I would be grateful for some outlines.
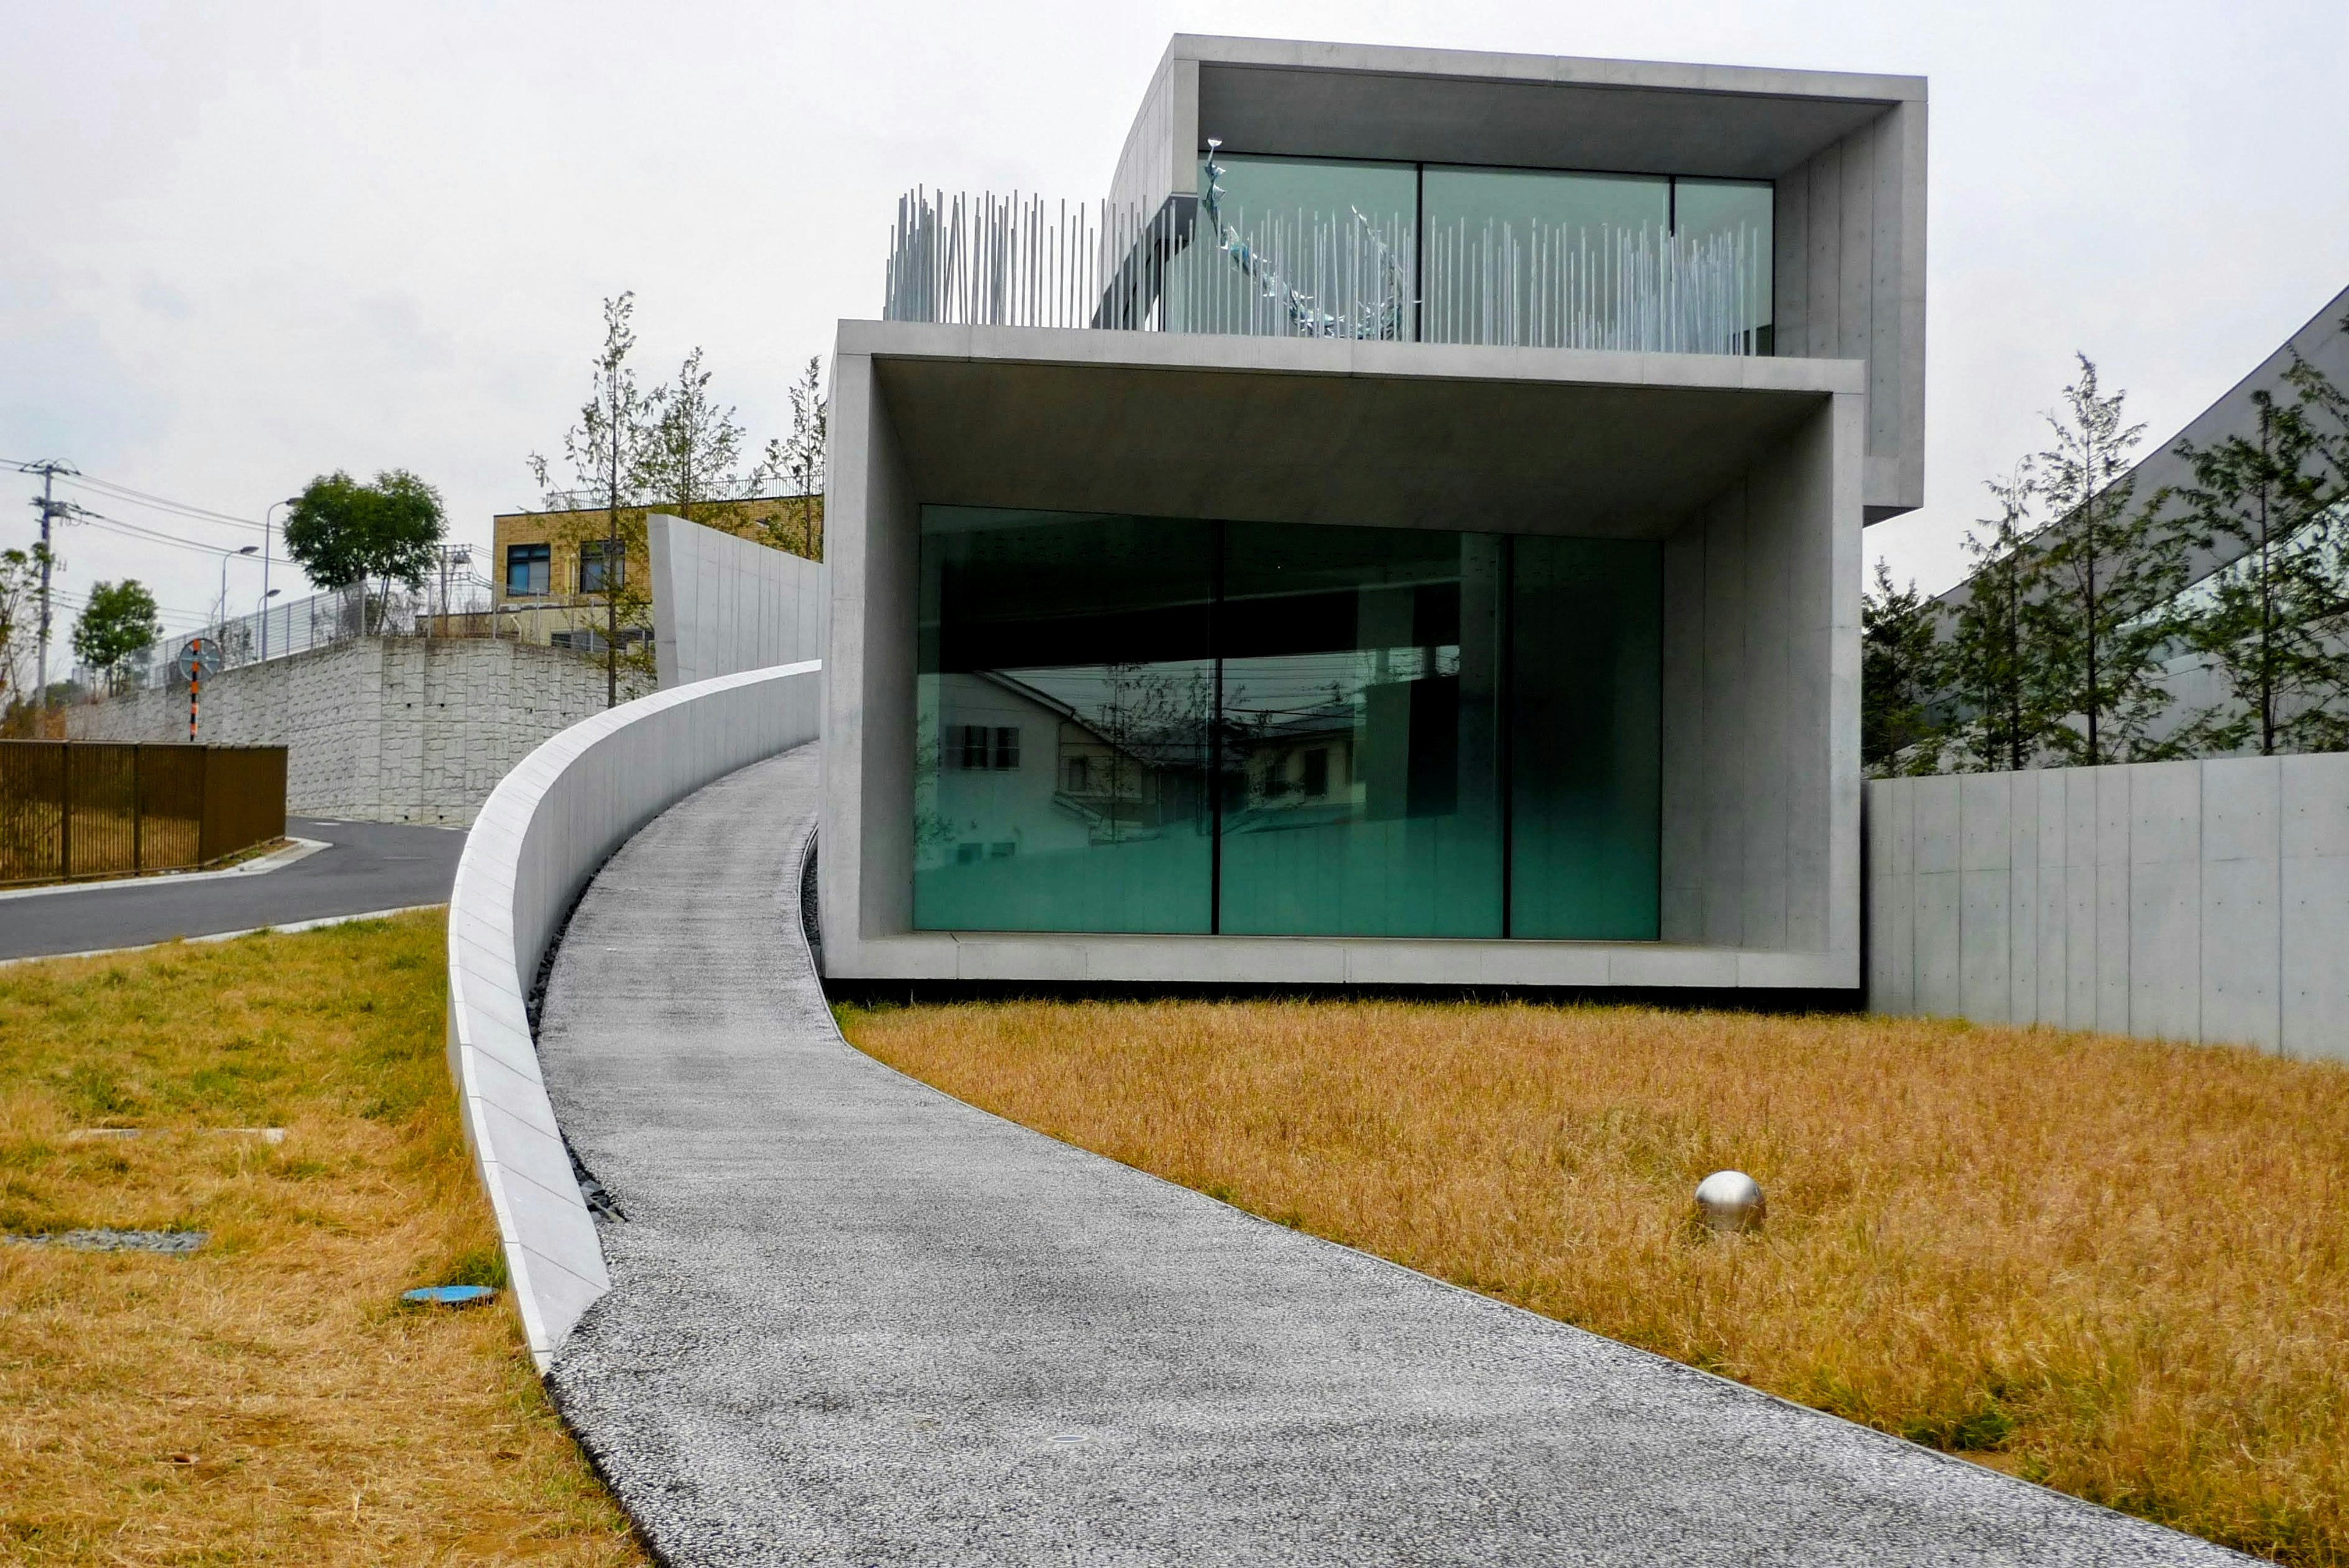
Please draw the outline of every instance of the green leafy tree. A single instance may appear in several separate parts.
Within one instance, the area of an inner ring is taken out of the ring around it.
[[[78,659],[104,673],[109,691],[119,690],[126,661],[152,647],[163,636],[157,603],[149,589],[133,578],[116,584],[100,580],[93,586],[72,633],[72,645]]]
[[[1929,707],[1939,690],[1946,659],[1939,635],[1937,606],[1910,584],[1896,585],[1885,562],[1877,562],[1873,586],[1864,592],[1862,611],[1861,743],[1863,766],[1873,776],[1936,771],[1940,753],[1940,733]]]
[[[1950,696],[1965,715],[1966,760],[1978,771],[2022,770],[2037,762],[2054,727],[2040,701],[2039,683],[2034,675],[2036,626],[2030,608],[2045,566],[2033,539],[2032,507],[2035,484],[2027,462],[2006,478],[1985,483],[1998,507],[1998,516],[1980,521],[1964,544],[1972,566],[1970,597],[1955,616],[1946,667]]]
[[[2145,426],[2125,421],[2125,393],[2103,394],[2095,364],[2081,354],[2079,378],[2064,390],[2064,410],[2047,416],[2054,441],[2035,459],[2033,490],[2049,520],[2033,541],[2021,615],[2033,705],[2045,721],[2044,745],[2066,763],[2086,765],[2158,758],[2176,749],[2150,739],[2150,727],[2170,700],[2160,681],[2163,657],[2178,630],[2169,606],[2186,580],[2186,540],[2161,520],[2159,505],[2137,506],[2129,470]]]
[[[2176,451],[2191,463],[2195,481],[2175,493],[2184,510],[2176,523],[2203,549],[2223,544],[2234,559],[2195,587],[2184,628],[2187,645],[2209,659],[2228,688],[2230,700],[2199,714],[2184,733],[2197,750],[2229,752],[2250,746],[2261,754],[2349,748],[2349,582],[2344,581],[2344,546],[2349,535],[2338,513],[2346,494],[2337,456],[2323,438],[2328,381],[2305,365],[2297,399],[2281,405],[2266,389],[2254,393],[2255,429],[2205,446],[2185,441]]]
[[[283,535],[287,551],[316,584],[333,591],[379,581],[378,605],[388,605],[392,583],[419,588],[437,564],[446,524],[443,504],[437,491],[408,470],[388,470],[362,484],[342,470],[312,480],[287,513]]]
[[[605,338],[594,360],[590,389],[576,423],[564,432],[561,448],[573,482],[569,489],[556,487],[548,459],[533,452],[527,461],[551,511],[597,511],[604,514],[603,559],[620,568],[607,573],[606,610],[605,658],[608,707],[617,703],[624,594],[641,596],[642,588],[626,589],[625,564],[631,534],[642,530],[641,516],[625,530],[622,511],[636,508],[646,497],[649,473],[657,470],[655,402],[640,390],[629,358],[635,348],[632,291],[603,301]],[[698,355],[688,362],[698,370]]]

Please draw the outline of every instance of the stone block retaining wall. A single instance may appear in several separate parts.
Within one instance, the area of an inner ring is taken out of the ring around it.
[[[467,826],[501,777],[552,734],[605,709],[605,677],[600,662],[562,649],[491,639],[371,638],[223,672],[204,683],[198,739],[218,744],[283,744],[288,747],[287,810],[293,815]],[[75,739],[172,742],[187,739],[188,693],[184,687],[143,691],[70,711],[67,732]],[[650,682],[623,671],[622,701],[643,693]]]

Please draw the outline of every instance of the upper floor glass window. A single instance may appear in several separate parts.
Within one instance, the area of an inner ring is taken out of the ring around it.
[[[606,591],[605,564],[608,540],[589,540],[582,543],[579,556],[579,593],[595,594]],[[612,587],[625,587],[626,557],[624,545],[613,559]]]
[[[551,565],[551,546],[543,543],[510,545],[506,551],[505,593],[509,597],[531,597],[546,595],[550,590]]]

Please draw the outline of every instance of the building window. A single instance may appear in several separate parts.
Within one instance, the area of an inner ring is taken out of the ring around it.
[[[598,594],[605,592],[605,559],[609,540],[585,540],[580,546],[578,591],[583,594]],[[612,576],[615,587],[625,588],[626,554],[624,545],[616,557]]]
[[[1652,940],[1661,934],[1661,552],[1656,541],[1042,514],[928,507],[922,522],[916,722],[914,917],[916,929]],[[1026,793],[982,784],[969,774],[1020,766],[1019,726],[947,723],[947,714],[1009,708],[1045,726],[1054,790]]]
[[[551,546],[545,543],[511,545],[507,547],[505,591],[508,597],[545,596],[550,590],[551,570]]]
[[[969,771],[1016,771],[1020,765],[1020,730],[1015,726],[965,725],[954,726],[949,753],[954,764]]]

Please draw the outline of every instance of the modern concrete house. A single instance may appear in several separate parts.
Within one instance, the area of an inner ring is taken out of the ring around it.
[[[1919,505],[1922,483],[1925,83],[1914,78],[1176,36],[1149,85],[1104,201],[1084,205],[914,193],[900,205],[882,319],[840,324],[833,399],[821,908],[827,973],[836,981],[1320,983],[1856,991],[1860,982],[1858,651],[1861,528]]]

